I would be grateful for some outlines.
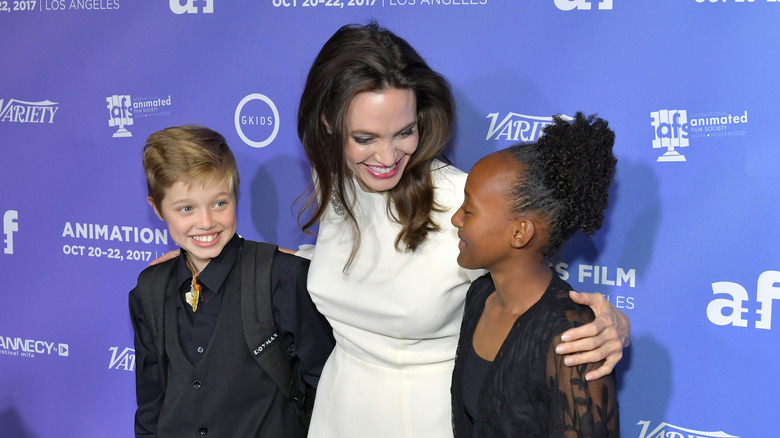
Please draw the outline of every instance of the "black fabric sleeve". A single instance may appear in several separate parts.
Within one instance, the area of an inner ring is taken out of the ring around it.
[[[163,401],[163,394],[159,377],[157,358],[153,339],[144,316],[143,307],[135,289],[129,293],[129,307],[134,333],[134,340],[136,364],[135,370],[137,407],[134,424],[135,434],[137,438],[157,437],[157,425]]]
[[[564,357],[555,353],[555,347],[561,342],[560,336],[556,336],[549,349],[547,357],[547,377],[551,390],[550,437],[578,438],[619,437],[619,422],[616,389],[616,381],[613,373],[596,380],[588,382],[585,378],[586,373],[597,368],[602,364],[594,363],[570,367],[563,364]]]
[[[308,292],[307,283],[309,260],[293,255],[277,251],[274,258],[272,273],[272,297],[275,317],[281,340],[288,351],[292,349],[300,362],[300,372],[305,382],[316,388],[324,365],[335,344],[332,329],[323,315],[318,312]]]

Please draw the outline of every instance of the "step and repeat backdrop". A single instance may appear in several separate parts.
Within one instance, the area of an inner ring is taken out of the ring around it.
[[[780,112],[780,0],[304,0],[166,0],[147,2],[123,0],[0,0],[0,339],[0,437],[133,437],[135,355],[126,298],[140,271],[152,260],[175,246],[166,228],[148,206],[140,152],[148,134],[171,125],[197,122],[224,133],[238,160],[241,178],[237,231],[245,237],[293,248],[314,241],[298,229],[296,199],[306,188],[310,172],[296,135],[296,109],[307,71],[320,47],[340,25],[376,20],[408,40],[452,85],[458,107],[457,131],[448,154],[456,166],[467,171],[479,157],[510,144],[535,140],[554,114],[595,113],[608,120],[617,134],[615,149],[619,162],[605,226],[592,240],[575,235],[554,269],[579,290],[601,292],[633,321],[631,345],[618,368],[623,437],[766,437],[775,434],[780,354],[780,146],[777,117]]]

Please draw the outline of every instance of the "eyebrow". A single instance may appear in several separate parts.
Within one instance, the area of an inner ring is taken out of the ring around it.
[[[357,135],[364,135],[379,136],[375,133],[367,130],[360,129],[348,132],[348,135],[352,136]],[[419,121],[415,118],[416,119],[395,133],[394,135],[397,135],[417,125]]]

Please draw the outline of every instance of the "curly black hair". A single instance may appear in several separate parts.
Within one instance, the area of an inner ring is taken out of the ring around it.
[[[593,115],[585,116],[579,111],[572,120],[554,115],[553,123],[545,128],[543,135],[536,143],[514,145],[507,149],[510,155],[522,167],[509,192],[511,211],[516,214],[532,212],[539,214],[547,220],[549,226],[547,246],[542,250],[545,257],[556,252],[577,229],[589,237],[601,228],[608,203],[608,192],[615,173],[617,160],[612,153],[615,135],[606,121]]]

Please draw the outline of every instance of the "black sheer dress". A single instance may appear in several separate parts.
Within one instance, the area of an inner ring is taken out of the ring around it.
[[[595,317],[589,307],[575,304],[568,296],[571,286],[553,273],[551,282],[541,299],[517,319],[493,362],[480,375],[479,366],[474,367],[475,360],[467,360],[471,346],[474,330],[483,310],[486,298],[496,290],[491,277],[488,273],[475,281],[468,292],[453,376],[452,393],[454,432],[456,438],[534,437],[619,437],[619,422],[614,373],[592,382],[586,382],[584,375],[601,364],[594,364],[571,367],[564,365],[562,356],[555,354],[554,349],[560,342],[560,334],[566,330],[592,321]],[[481,389],[474,391],[472,382],[484,378]]]

